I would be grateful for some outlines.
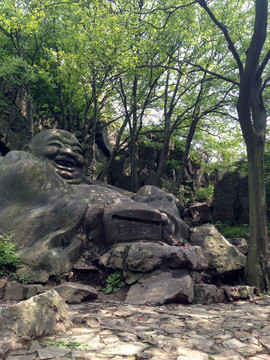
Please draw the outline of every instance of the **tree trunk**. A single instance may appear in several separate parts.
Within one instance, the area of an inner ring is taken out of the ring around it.
[[[164,138],[161,151],[160,153],[158,165],[154,179],[152,183],[152,185],[158,186],[161,176],[164,166],[166,160],[167,160],[169,149],[169,143],[171,135],[170,120],[171,114],[165,114],[165,131]]]
[[[118,133],[115,146],[113,151],[112,152],[101,173],[102,174],[99,174],[97,179],[101,181],[103,181],[108,172],[109,169],[111,164],[115,157],[119,149],[119,145],[121,140],[121,137],[127,124],[128,120],[127,115]]]
[[[132,95],[132,124],[130,124],[131,147],[131,191],[133,192],[137,192],[138,188],[138,175],[137,171],[138,167],[138,145],[137,141],[138,135],[138,128],[137,130],[138,124],[137,103],[137,97],[138,79],[136,74],[135,74],[133,82]]]
[[[248,164],[249,194],[249,207],[250,242],[244,275],[245,281],[250,285],[255,286],[258,293],[269,288],[269,282],[267,273],[268,251],[266,208],[264,162],[265,141],[266,129],[266,112],[261,94],[261,80],[255,79],[251,87],[250,77],[244,72],[240,89],[237,107],[240,123],[247,148]]]
[[[182,162],[176,181],[176,193],[179,192],[180,185],[181,185],[184,180],[185,175],[185,171],[187,163],[188,157],[190,151],[191,145],[195,132],[197,124],[199,120],[199,117],[196,117],[192,122],[190,127],[186,142],[185,150],[183,156]]]
[[[30,83],[27,83],[25,87],[26,95],[26,114],[28,126],[29,129],[32,137],[34,136],[34,132],[33,113],[33,100],[31,94],[31,92]]]
[[[137,192],[138,190],[139,183],[138,182],[138,171],[137,173],[138,165],[138,147],[137,140],[133,138],[131,142],[131,191],[133,192]]]
[[[247,145],[248,159],[249,198],[250,216],[250,242],[244,275],[246,283],[256,287],[259,292],[268,288],[269,286],[267,273],[268,243],[267,234],[266,211],[265,189],[264,178],[264,144],[255,134],[253,138]]]

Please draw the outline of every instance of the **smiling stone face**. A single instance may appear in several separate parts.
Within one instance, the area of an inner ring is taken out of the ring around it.
[[[36,135],[32,140],[30,144],[30,152],[41,160],[49,161],[51,165],[55,168],[57,174],[71,184],[78,184],[82,182],[82,177],[81,170],[84,163],[81,146],[79,142],[73,134],[63,130],[56,129],[54,130],[50,130],[44,131]]]

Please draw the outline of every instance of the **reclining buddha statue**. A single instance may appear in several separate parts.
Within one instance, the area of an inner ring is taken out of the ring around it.
[[[11,151],[4,157],[0,157],[0,234],[13,233],[13,240],[16,244],[17,251],[21,256],[23,266],[19,272],[30,276],[33,281],[47,282],[49,276],[62,273],[71,267],[81,255],[86,242],[92,242],[102,248],[110,247],[116,244],[137,241],[152,241],[173,244],[189,237],[188,225],[181,219],[180,212],[184,209],[175,196],[153,186],[146,186],[139,190],[137,194],[128,193],[118,188],[85,177],[82,173],[84,162],[81,145],[73,134],[64,130],[55,129],[43,131],[36,135],[26,147],[24,151]]]

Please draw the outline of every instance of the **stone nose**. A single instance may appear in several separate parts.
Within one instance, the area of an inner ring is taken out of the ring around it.
[[[71,147],[67,146],[68,145],[63,145],[61,148],[61,153],[66,155],[68,156],[72,156],[74,153]]]

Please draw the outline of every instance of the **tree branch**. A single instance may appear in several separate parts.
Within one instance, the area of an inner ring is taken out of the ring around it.
[[[242,74],[243,70],[243,65],[238,54],[233,42],[231,38],[228,33],[227,28],[225,25],[218,21],[218,20],[210,9],[207,5],[205,0],[197,0],[198,4],[205,10],[211,19],[223,33],[228,44],[228,48],[231,52],[237,64],[240,74]]]

